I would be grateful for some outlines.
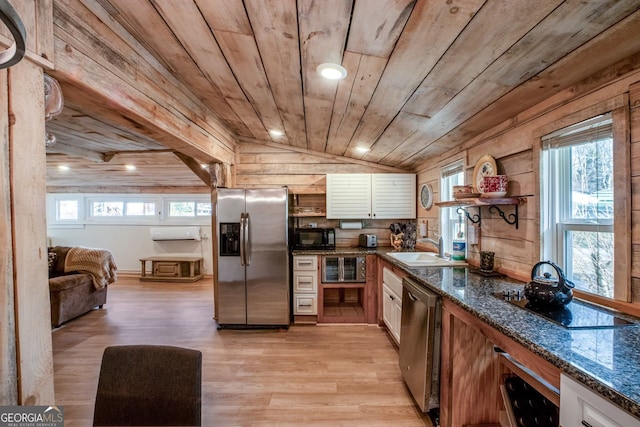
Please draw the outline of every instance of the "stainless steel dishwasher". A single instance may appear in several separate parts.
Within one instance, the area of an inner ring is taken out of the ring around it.
[[[439,406],[440,349],[441,305],[437,294],[416,283],[410,279],[403,278],[403,291],[401,321],[401,334],[399,354],[399,363],[403,378],[417,404],[424,413]]]

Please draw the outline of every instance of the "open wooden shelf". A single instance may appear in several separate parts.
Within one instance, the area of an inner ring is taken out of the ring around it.
[[[452,201],[436,202],[435,205],[439,207],[458,207],[481,206],[510,205],[517,205],[526,203],[526,196],[520,196],[516,197],[494,198],[471,198],[454,200]]]
[[[325,304],[323,308],[324,320],[337,319],[362,323],[363,322],[364,316],[364,309],[361,303],[331,302]]]
[[[300,212],[296,213],[296,212],[291,213],[291,217],[324,217],[326,216],[326,212],[322,211],[315,211],[311,212]]]
[[[335,284],[322,284],[319,291],[318,308],[319,313],[318,318],[319,323],[366,323],[366,306],[365,283],[337,283]]]

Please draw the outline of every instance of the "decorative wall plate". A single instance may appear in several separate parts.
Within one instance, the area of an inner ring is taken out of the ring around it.
[[[494,158],[490,155],[483,155],[478,161],[475,166],[473,173],[472,182],[474,186],[475,191],[479,193],[484,193],[483,186],[483,177],[490,175],[498,175],[497,166]]]
[[[421,206],[425,209],[430,209],[433,203],[433,191],[432,187],[428,184],[423,184],[420,189],[420,200]]]

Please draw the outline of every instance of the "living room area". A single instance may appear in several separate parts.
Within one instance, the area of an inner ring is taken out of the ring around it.
[[[212,275],[211,205],[208,194],[178,194],[50,193],[47,197],[47,238],[49,269],[49,288],[51,312],[51,325],[55,328],[98,307],[102,308],[108,301],[108,290],[120,275],[132,275],[144,280],[196,281]]]

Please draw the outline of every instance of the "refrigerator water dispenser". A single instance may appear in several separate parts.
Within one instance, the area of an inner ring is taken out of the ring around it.
[[[240,233],[240,223],[220,223],[220,256],[240,256],[240,247],[239,243]]]

